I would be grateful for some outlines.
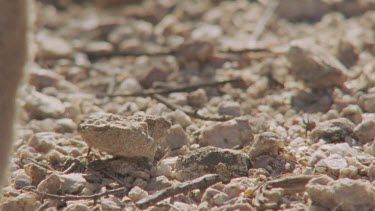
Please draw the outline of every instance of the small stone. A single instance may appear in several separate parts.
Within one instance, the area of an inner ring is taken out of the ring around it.
[[[151,88],[155,82],[166,81],[168,76],[168,73],[164,70],[160,68],[156,67],[154,67],[146,71],[140,76],[139,77],[139,81],[141,85],[145,88]]]
[[[235,117],[241,116],[241,111],[240,104],[237,102],[227,101],[220,104],[219,107],[218,111],[220,115],[234,116]]]
[[[329,143],[346,142],[346,139],[352,135],[355,125],[349,120],[345,118],[338,118],[340,119],[335,119],[322,122],[321,122],[313,129],[309,135],[312,141],[316,142],[320,139],[323,139]]]
[[[284,146],[284,142],[281,137],[274,133],[270,132],[265,132],[256,136],[253,144],[251,147],[249,154],[250,159],[254,161],[256,158],[262,155],[275,155],[279,154],[279,152]]]
[[[62,137],[59,134],[51,132],[41,132],[33,135],[30,139],[28,143],[28,145],[32,147],[39,152],[43,153],[47,153],[53,149],[55,149],[58,142],[59,142],[58,139]]]
[[[338,177],[339,175],[340,170],[347,167],[348,165],[346,159],[341,156],[336,154],[332,154],[327,158],[320,160],[316,165],[315,163],[315,168],[318,172],[322,173],[326,173],[331,176],[334,177]]]
[[[131,200],[133,200],[133,202],[136,202],[148,196],[148,193],[139,187],[137,186],[134,187],[129,191],[128,195]]]
[[[191,125],[192,123],[191,118],[185,113],[180,110],[176,110],[172,112],[171,112],[166,115],[166,118],[172,122],[174,124],[178,124],[185,128]]]
[[[375,121],[373,120],[364,120],[363,122],[358,125],[354,128],[354,133],[358,140],[361,144],[365,144],[374,141],[375,133]]]
[[[89,55],[95,55],[100,54],[113,52],[114,49],[111,43],[104,41],[92,41],[90,42],[84,46],[83,51]]]
[[[24,187],[29,186],[31,185],[31,181],[32,181],[31,177],[27,175],[23,172],[22,174],[18,174],[14,179],[14,185],[15,189],[22,189]]]
[[[348,119],[352,121],[355,125],[359,124],[362,120],[362,112],[361,108],[357,105],[349,105],[343,109],[340,114],[340,116]]]
[[[346,67],[350,67],[354,65],[356,65],[355,64],[359,58],[359,54],[357,51],[357,50],[353,44],[347,40],[343,39],[341,39],[338,44],[336,52],[336,55],[339,61],[343,63]]]
[[[39,47],[39,51],[37,53],[37,58],[44,59],[53,59],[68,58],[73,54],[73,50],[69,43],[63,39],[59,37],[54,37],[50,34],[45,32],[41,32],[36,35],[36,40]]]
[[[248,156],[244,152],[228,149],[222,149],[214,147],[203,147],[196,150],[192,151],[187,155],[179,157],[176,166],[176,170],[178,177],[184,180],[194,179],[209,173],[215,173],[220,174],[224,176],[247,176],[248,170],[251,166]]]
[[[153,159],[159,143],[163,142],[170,125],[170,123],[162,117],[146,116],[136,116],[128,117],[112,114],[101,114],[89,117],[79,124],[78,129],[83,139],[88,145],[111,154],[126,157],[146,157],[150,159]]]
[[[349,178],[354,179],[358,178],[359,174],[358,174],[359,172],[357,167],[350,165],[352,166],[349,166],[345,168],[340,169],[339,174],[340,178]]]
[[[203,89],[199,89],[189,93],[187,96],[188,104],[193,107],[200,108],[207,104],[208,100],[207,94],[205,90]]]
[[[116,89],[116,93],[138,93],[143,91],[143,88],[139,82],[134,78],[128,78],[126,79],[120,83],[119,87]]]
[[[172,183],[167,177],[163,176],[156,176],[158,177],[154,178],[151,179],[146,187],[146,190],[149,191],[155,191],[159,190],[172,186]]]
[[[40,167],[40,166],[33,163],[28,163],[30,164],[26,164],[24,167],[26,174],[30,176],[32,179],[32,184],[33,186],[37,186],[42,180],[44,180],[47,175],[48,175],[48,171],[44,168]]]
[[[224,202],[228,200],[228,195],[218,190],[214,189],[210,187],[211,188],[207,188],[202,197],[201,201],[206,201],[208,202],[208,206],[212,207],[213,206],[218,206],[223,205]]]
[[[40,182],[37,188],[38,191],[46,193],[54,194],[58,194],[62,192],[61,190],[62,186],[62,182],[59,176],[55,174],[51,174],[51,175],[47,177],[47,178]]]
[[[181,148],[183,146],[188,144],[189,140],[183,128],[179,125],[173,125],[170,129],[168,134],[166,138],[166,140],[168,144],[170,149],[173,150]]]
[[[215,123],[204,128],[199,139],[202,146],[213,146],[223,148],[232,148],[239,145],[244,146],[249,144],[253,139],[253,135],[249,124],[247,118],[239,118],[223,122]]]
[[[359,97],[359,103],[363,110],[366,112],[372,113],[375,112],[375,93],[368,93],[370,94],[365,94]]]
[[[309,45],[307,43],[300,41],[296,41],[291,44],[287,57],[291,65],[290,69],[292,74],[296,77],[300,79],[305,82],[308,87],[313,88],[322,89],[336,86],[341,87],[347,78],[346,74],[348,71],[335,57],[327,53],[327,52],[315,45]]]
[[[77,125],[72,119],[68,118],[61,118],[63,119],[58,119],[54,128],[54,131],[58,133],[72,133],[76,130],[77,126]]]
[[[54,97],[46,95],[36,91],[31,90],[26,96],[25,99],[25,103],[24,107],[27,112],[32,119],[58,118],[62,116],[64,114],[65,108],[64,104],[58,99]]]
[[[114,198],[107,198],[102,200],[100,201],[102,202],[100,202],[102,210],[119,211],[121,211],[121,205],[119,203],[115,203],[118,202],[112,199]]]
[[[253,186],[247,177],[239,177],[241,178],[236,178],[231,180],[230,183],[226,184],[222,191],[226,194],[227,194],[229,199],[235,198],[237,197],[247,189]]]
[[[50,70],[39,68],[35,67],[37,68],[32,68],[29,73],[29,84],[33,85],[36,89],[37,90],[39,91],[46,87],[57,87],[57,86],[59,82],[60,81],[65,79],[60,75]]]
[[[71,204],[67,206],[64,210],[65,211],[90,211],[91,209],[85,205],[83,204]]]
[[[319,20],[328,10],[328,6],[327,5],[324,1],[320,0],[284,0],[280,2],[276,12],[280,17],[285,18],[292,21],[302,21],[306,20],[315,21]]]
[[[73,173],[69,174],[59,175],[60,178],[62,183],[61,191],[64,193],[69,194],[77,194],[81,193],[84,187],[85,187],[86,181],[82,174],[76,173]]]
[[[204,62],[208,60],[213,54],[214,50],[214,47],[212,43],[205,41],[201,41],[189,40],[191,41],[186,41],[180,45],[176,50],[175,48],[175,54],[180,64],[182,63],[182,64],[195,61],[198,62]]]
[[[352,211],[361,210],[371,210],[375,207],[374,196],[375,198],[375,193],[370,182],[362,180],[355,180],[344,178],[345,179],[334,180],[327,176],[323,176],[316,178],[310,180],[310,181],[306,186],[306,190],[312,202],[312,205],[319,206],[328,209],[333,209],[338,207],[342,210]]]
[[[36,194],[31,193],[22,193],[16,197],[4,198],[2,198],[2,203],[0,203],[0,210],[12,211],[25,210],[36,210],[42,205],[38,202]]]

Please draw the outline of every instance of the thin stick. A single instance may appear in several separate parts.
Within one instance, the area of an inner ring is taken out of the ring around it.
[[[82,52],[84,53],[91,59],[95,59],[111,57],[118,56],[127,57],[132,56],[136,57],[141,56],[158,57],[163,56],[173,55],[174,52],[172,51],[151,52],[131,52],[115,51],[111,51],[109,52]]]
[[[88,199],[97,200],[97,199],[107,195],[120,193],[126,191],[126,188],[123,187],[111,190],[110,190],[100,193],[89,195],[84,195],[80,196],[76,195],[61,195],[51,194],[43,192],[41,192],[31,187],[25,187],[24,190],[29,190],[32,192],[36,193],[42,197],[45,198],[57,199],[65,201],[78,200],[83,200]]]
[[[160,95],[156,94],[152,95],[152,97],[161,103],[162,103],[172,110],[180,110],[189,116],[193,118],[199,119],[207,121],[220,121],[218,122],[227,121],[234,118],[230,116],[226,116],[214,117],[200,115],[197,111],[188,110],[180,106],[169,101],[168,100],[168,99]]]
[[[169,187],[162,190],[146,197],[135,203],[137,207],[141,209],[145,209],[156,204],[157,203],[167,198],[174,196],[178,194],[187,192],[196,189],[205,189],[210,186],[214,184],[222,181],[222,177],[220,175],[216,174],[210,174],[203,176],[193,180],[182,183],[176,186]]]
[[[274,13],[276,9],[279,4],[279,0],[271,0],[264,14],[260,19],[257,24],[254,31],[251,36],[250,40],[251,44],[255,43],[263,32],[265,28],[269,22]]]
[[[98,94],[99,97],[142,97],[151,96],[157,94],[167,94],[177,92],[186,92],[195,90],[200,88],[209,87],[213,87],[229,83],[235,83],[242,82],[242,79],[238,78],[234,79],[232,79],[220,81],[217,81],[192,85],[180,87],[170,89],[162,90],[149,90],[142,92],[133,93],[127,94],[108,94],[110,95],[104,94]]]

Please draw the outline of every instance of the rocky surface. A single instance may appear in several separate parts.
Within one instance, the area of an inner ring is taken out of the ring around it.
[[[204,180],[199,187],[186,190],[148,204],[150,210],[374,210],[375,152],[375,87],[375,5],[373,0],[281,0],[277,6],[273,1],[234,1],[204,0],[200,1],[114,0],[37,0],[37,17],[35,29],[35,62],[27,67],[29,76],[19,90],[19,120],[16,125],[14,152],[10,163],[8,180],[1,191],[0,210],[139,210],[139,202],[152,198],[157,193],[170,193],[196,178],[214,173],[220,181],[210,185]],[[239,79],[231,83],[214,83],[230,79]],[[155,92],[168,101],[163,103]],[[45,193],[58,195],[52,197]]]

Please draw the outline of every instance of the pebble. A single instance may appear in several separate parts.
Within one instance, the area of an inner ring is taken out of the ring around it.
[[[93,55],[107,53],[113,52],[114,48],[112,44],[106,41],[92,41],[88,43],[83,47],[83,51],[87,54]]]
[[[325,173],[333,177],[338,177],[339,175],[340,170],[344,168],[347,168],[348,166],[346,159],[341,156],[336,154],[332,154],[327,158],[321,160],[317,163],[314,166],[317,172],[318,171],[320,173]]]
[[[175,49],[175,54],[180,64],[184,64],[185,63],[198,61],[199,62],[204,62],[208,60],[213,54],[214,50],[214,46],[212,43],[205,41],[188,40],[183,43]]]
[[[282,138],[278,135],[274,133],[270,132],[265,132],[255,136],[255,140],[251,147],[249,154],[250,159],[253,161],[258,157],[262,155],[275,155],[279,154],[279,152],[284,146],[284,142]]]
[[[128,78],[123,81],[122,81],[116,90],[116,93],[138,93],[143,91],[143,88],[139,82],[134,78]]]
[[[348,137],[349,138],[350,138],[353,132],[353,130],[355,126],[351,121],[345,118],[341,118],[337,119],[329,120],[318,123],[316,127],[313,129],[309,135],[312,141],[316,142],[320,139],[323,139],[329,143],[346,142]]]
[[[57,144],[61,138],[61,135],[58,134],[53,132],[41,132],[33,135],[29,140],[28,145],[32,147],[39,152],[43,153],[47,153],[53,149],[57,148]]]
[[[348,119],[352,121],[355,125],[359,124],[362,120],[362,109],[357,105],[349,105],[343,109],[340,114],[340,116]]]
[[[139,77],[139,83],[145,88],[151,88],[155,82],[161,82],[166,81],[168,76],[168,72],[158,67],[152,67],[152,68],[146,71],[140,76]]]
[[[102,199],[100,203],[102,210],[119,211],[121,211],[121,205],[116,201],[115,201],[113,197],[110,198]]]
[[[222,149],[215,147],[208,146],[210,147],[203,147],[192,151],[188,154],[184,156],[179,157],[177,161],[176,168],[177,177],[182,180],[187,180],[194,179],[209,173],[216,173],[224,176],[247,176],[248,170],[251,166],[248,156],[244,152],[235,150],[227,149]]]
[[[194,91],[189,93],[187,96],[187,100],[189,105],[193,107],[200,108],[206,105],[208,101],[208,99],[206,91],[203,89],[198,89]]]
[[[350,67],[354,65],[355,65],[359,58],[359,54],[358,51],[352,43],[348,40],[344,39],[340,39],[336,51],[336,55],[339,61],[345,65],[346,67]]]
[[[32,85],[39,91],[46,87],[57,87],[58,83],[62,80],[64,80],[64,78],[60,75],[57,73],[50,70],[36,67],[31,69],[28,76],[29,78],[29,84]]]
[[[327,5],[324,1],[320,0],[282,0],[284,1],[280,1],[279,5],[276,11],[276,12],[280,17],[293,21],[298,21],[311,20],[316,21],[320,19],[328,10],[328,6]]]
[[[303,41],[296,41],[291,44],[287,57],[291,65],[290,69],[292,74],[296,77],[304,81],[308,87],[312,88],[321,89],[338,86],[341,87],[347,78],[346,74],[348,71],[335,57],[327,53],[327,52],[315,45],[310,45]]]
[[[61,179],[60,178],[57,174],[52,174],[40,182],[38,186],[37,185],[37,190],[41,192],[53,194],[57,194],[61,193],[62,183]]]
[[[365,112],[371,113],[375,112],[375,93],[370,93],[368,94],[363,94],[359,99],[359,103],[362,108]]]
[[[360,143],[363,144],[369,143],[375,140],[374,138],[375,136],[375,121],[373,120],[364,120],[364,121],[357,125],[353,130],[355,135]]]
[[[210,187],[211,188],[207,188],[202,197],[201,201],[203,201],[208,202],[208,206],[210,207],[215,206],[219,206],[224,204],[224,202],[228,200],[228,195],[218,190],[214,189]]]
[[[82,174],[76,173],[70,173],[72,174],[67,174],[59,175],[59,177],[62,183],[61,191],[64,193],[69,194],[80,194],[84,188],[87,182],[86,181]]]
[[[239,145],[244,146],[249,144],[253,139],[253,135],[249,124],[247,118],[239,118],[231,120],[224,122],[220,122],[209,125],[204,128],[200,136],[199,143],[203,146],[213,146],[223,148],[232,148]]]
[[[72,133],[77,129],[77,125],[72,119],[68,118],[64,118],[56,120],[56,124],[54,128],[54,131],[58,133]]]
[[[148,193],[144,190],[137,186],[134,187],[129,191],[128,195],[131,200],[133,200],[133,202],[136,202],[148,196]]]
[[[99,150],[107,152],[111,154],[126,157],[145,157],[151,159],[153,159],[158,146],[158,143],[163,141],[166,134],[171,124],[165,119],[161,117],[149,116],[138,116],[128,117],[112,114],[99,114],[85,119],[84,121],[79,124],[78,129],[84,141],[90,146],[98,148]]]
[[[91,209],[85,205],[83,204],[71,204],[67,206],[64,210],[65,211],[90,211]]]
[[[26,174],[30,176],[32,179],[32,184],[33,186],[37,186],[41,181],[45,179],[48,174],[48,173],[47,169],[43,168],[38,165],[31,163],[27,164],[24,167]]]
[[[309,183],[306,186],[306,190],[312,202],[312,205],[319,206],[328,209],[334,209],[339,207],[341,211],[342,210],[350,211],[363,210],[373,210],[375,206],[374,197],[375,197],[375,193],[370,182],[362,180],[354,180],[346,178],[337,180],[334,180],[329,177],[325,175],[320,177],[311,179]]]
[[[172,186],[173,183],[165,176],[158,176],[156,177],[151,179],[147,186],[145,187],[147,191],[155,191],[159,190]]]
[[[169,113],[164,117],[173,123],[174,124],[178,124],[185,128],[191,125],[192,123],[192,121],[190,117],[185,113],[180,110],[176,110],[174,111]]]
[[[181,148],[183,146],[188,144],[189,140],[183,128],[179,125],[172,125],[167,135],[166,140],[168,144],[170,149],[173,150]]]
[[[225,115],[230,116],[237,117],[241,116],[241,111],[240,104],[237,102],[229,101],[225,101],[227,102],[222,102],[219,106],[218,111],[220,115]]]
[[[37,201],[37,195],[36,195],[32,193],[21,193],[21,194],[15,197],[11,197],[4,199],[0,205],[0,210],[8,211],[27,210],[37,210],[41,205],[41,203]]]
[[[63,113],[64,115],[65,108],[64,104],[58,99],[54,97],[46,95],[42,93],[32,90],[30,91],[29,91],[25,98],[25,103],[24,107],[28,114],[31,119],[36,119],[57,118],[62,117]]]
[[[38,46],[39,51],[37,53],[37,58],[46,59],[52,59],[69,58],[73,53],[73,49],[69,43],[65,40],[59,37],[55,37],[51,35],[51,34],[44,31],[45,32],[41,32],[36,35],[36,39]]]
[[[22,173],[17,174],[14,179],[14,188],[17,189],[22,189],[23,187],[30,186],[32,181],[31,177],[27,175],[26,174],[23,170]]]

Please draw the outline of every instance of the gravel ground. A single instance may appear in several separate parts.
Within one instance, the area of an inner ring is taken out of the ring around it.
[[[35,62],[28,68],[29,76],[21,88],[18,102],[20,106],[14,155],[10,163],[9,179],[0,198],[0,210],[144,210],[375,210],[375,114],[375,3],[371,0],[342,0],[222,1],[218,0],[188,1],[167,0],[163,1],[99,0],[39,0],[35,33]]]

